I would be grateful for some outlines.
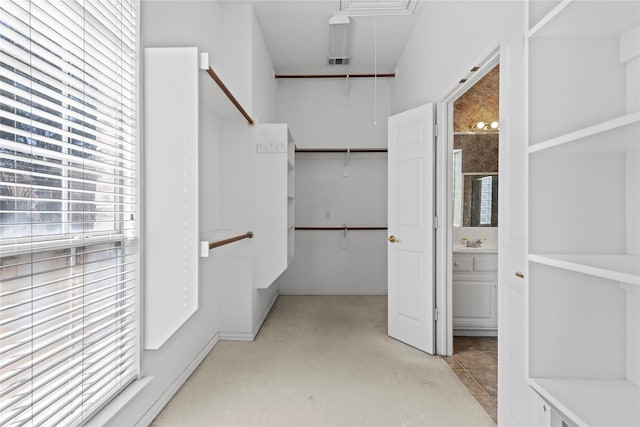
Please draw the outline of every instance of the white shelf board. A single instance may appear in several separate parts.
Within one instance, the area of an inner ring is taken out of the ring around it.
[[[637,286],[640,286],[640,256],[621,254],[529,254],[529,261],[551,266],[580,273],[586,274]]]
[[[631,29],[640,23],[640,2],[634,1],[616,1],[610,0],[600,1],[564,0],[536,24],[529,32],[529,37],[608,37],[617,36]]]
[[[531,145],[528,150],[529,153],[546,152],[557,154],[589,154],[622,153],[640,149],[640,112],[618,117],[544,141]]]
[[[529,378],[529,384],[540,396],[571,422],[579,426],[640,426],[640,387],[626,380],[586,379],[544,378]]]

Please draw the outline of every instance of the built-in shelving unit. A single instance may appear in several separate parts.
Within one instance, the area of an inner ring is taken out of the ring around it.
[[[528,225],[529,256],[527,297],[529,306],[528,337],[530,385],[566,425],[640,425],[640,153],[640,2],[563,0],[556,2],[529,2],[527,47],[528,55]]]
[[[295,239],[295,144],[287,125],[282,123],[272,123],[268,124],[257,124],[252,129],[255,141],[256,158],[255,167],[256,194],[257,198],[256,213],[255,243],[257,260],[254,273],[256,288],[267,288],[283,273],[293,259]]]
[[[640,286],[640,257],[632,255],[622,254],[530,254],[529,261],[579,273],[586,274],[631,285]]]
[[[295,153],[296,149],[295,144],[290,132],[287,132],[288,137],[287,148],[287,162],[288,166],[287,171],[287,266],[290,265],[293,260],[295,252]]]
[[[577,425],[586,426],[636,426],[640,424],[638,405],[640,401],[640,389],[625,381],[610,380],[554,379],[535,378],[530,380],[531,387],[539,393],[545,400],[558,409]],[[603,411],[603,404],[610,407],[608,411]],[[603,397],[607,399],[603,403]]]

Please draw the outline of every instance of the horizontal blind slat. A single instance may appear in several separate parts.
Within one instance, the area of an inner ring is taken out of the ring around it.
[[[78,352],[62,358],[57,359],[42,369],[38,370],[33,370],[30,375],[15,382],[9,387],[0,390],[0,398],[6,400],[13,399],[15,404],[24,396],[22,391],[16,394],[10,394],[26,386],[30,386],[31,389],[37,389],[48,383],[59,374],[76,367],[81,364],[70,365],[69,360],[73,357],[83,352],[85,350],[78,350]],[[137,338],[135,334],[130,334],[124,339],[115,335],[110,338],[99,341],[101,345],[97,350],[99,352],[105,349],[111,349],[113,342],[120,341],[125,344]],[[0,412],[3,411],[12,404],[4,404],[0,406]]]
[[[0,326],[1,326],[20,320],[30,317],[35,314],[39,314],[46,311],[60,306],[79,299],[84,297],[84,295],[75,297],[60,303],[52,304],[33,310],[31,313],[8,318],[0,321]],[[122,291],[120,290],[111,293],[97,299],[96,298],[96,302],[100,301],[118,294]],[[119,281],[116,285],[132,282],[135,279],[128,279]],[[105,289],[101,289],[97,291],[93,291],[89,294],[94,294],[100,291],[102,291]]]
[[[46,50],[41,54],[34,56],[16,44],[4,43],[1,48],[0,62],[4,64],[4,68],[14,72],[18,71],[28,75],[32,78],[52,86],[62,86],[67,94],[72,95],[87,102],[97,103],[103,106],[102,111],[121,111],[122,105],[118,101],[122,101],[122,95],[105,85],[88,86],[77,77],[64,72],[62,67],[56,67],[55,57],[48,61],[41,59],[47,56]],[[134,111],[124,109],[130,114]]]
[[[16,99],[4,96],[1,101],[7,106],[22,111],[31,115],[37,120],[48,120],[57,123],[60,127],[71,128],[78,125],[78,123],[70,120],[66,117],[53,114],[38,106],[28,105]],[[132,156],[136,155],[135,147],[132,142],[125,139],[119,139],[112,135],[106,133],[99,128],[94,123],[89,127],[85,127],[84,131],[87,135],[91,135],[96,137],[100,136],[100,143],[113,149],[117,149]]]
[[[128,171],[132,171],[131,162],[123,161],[124,165],[117,165],[102,161],[78,157],[73,155],[38,147],[33,145],[28,145],[7,140],[0,138],[0,147],[8,150],[28,152],[29,155],[40,156],[46,158],[63,162],[69,162],[73,164],[86,164],[98,168],[109,169],[117,172]],[[14,133],[29,139],[54,144],[58,144],[56,140],[13,128]],[[11,128],[5,125],[0,124],[0,131],[6,131]],[[61,164],[53,164],[54,167],[65,167]]]
[[[123,184],[115,182],[116,178],[120,178],[116,175],[100,175],[90,182],[98,184],[104,183],[110,185],[117,191],[130,196],[135,196],[135,186],[131,184]],[[52,175],[33,171],[29,172],[14,168],[0,167],[0,174],[4,173],[2,183],[13,183],[13,181],[9,181],[10,177],[9,174],[13,174],[17,177],[23,177],[24,180],[31,178],[40,178],[49,179],[54,178]],[[87,183],[87,179],[79,178],[68,176],[57,176],[57,179],[63,179],[71,185]],[[99,179],[106,180],[101,182]]]
[[[0,376],[0,382],[4,382],[20,374],[33,369],[38,370],[36,367],[40,364],[47,361],[56,361],[55,357],[63,353],[63,359],[67,359],[70,355],[72,356],[81,352],[86,348],[104,339],[114,332],[103,329],[97,332],[102,332],[102,334],[94,333],[74,338],[65,344],[45,353],[33,358],[29,363],[26,363]],[[126,326],[135,322],[135,317],[128,320],[122,319],[117,319],[121,326]],[[68,353],[64,350],[75,347],[78,349]],[[133,312],[129,315],[134,316]],[[86,340],[86,344],[82,342]],[[13,363],[17,360],[21,359],[16,359]]]
[[[66,316],[70,315],[74,316],[74,312],[90,307],[92,305],[88,305],[84,306],[80,306],[62,311],[36,322],[27,325],[21,328],[17,328],[5,333],[0,336],[0,341],[10,338],[23,332],[29,331],[33,328],[45,325],[48,323]],[[106,298],[110,302],[93,310],[92,312],[99,312],[118,304],[122,304],[126,301],[137,296],[136,294],[129,292],[133,291],[133,288],[127,288],[124,293],[125,295],[115,300],[111,300],[112,297]],[[82,316],[78,317],[74,317],[74,322],[76,318],[82,318]]]
[[[139,336],[138,325],[137,229],[138,143],[138,0],[63,0],[54,2],[35,0],[0,1],[0,180],[0,379],[0,424],[23,425],[67,425],[84,420],[138,375]]]
[[[31,157],[27,157],[6,153],[2,153],[2,158],[10,161],[27,163],[29,166],[42,167],[48,167],[52,169],[56,167],[60,169],[65,169],[66,171],[80,174],[85,173],[98,174],[104,178],[118,179],[127,184],[121,184],[129,187],[133,187],[137,181],[135,181],[134,171],[123,171],[122,176],[114,172],[101,171],[88,168],[82,168],[82,165],[76,166],[50,163],[45,160],[41,160]],[[65,178],[61,175],[57,175],[51,174],[46,177],[53,178]],[[28,173],[29,170],[15,169],[16,173]]]
[[[18,407],[18,411],[12,412],[9,417],[0,421],[4,423],[14,418],[25,410],[29,408],[34,404],[47,397],[51,397],[54,400],[59,400],[61,396],[69,394],[69,390],[78,389],[77,385],[85,381],[82,375],[83,367],[82,360],[74,365],[63,365],[67,359],[62,359],[56,366],[62,365],[62,372],[70,371],[71,382],[64,378],[68,375],[61,376],[58,378],[53,377],[54,380],[58,379],[58,383],[53,385],[57,387],[52,387],[55,392],[49,391],[43,396],[37,395],[29,405],[25,405]],[[125,357],[122,365],[133,364],[132,357]],[[14,399],[14,405],[27,396],[19,395],[20,399]],[[29,395],[34,396],[34,391],[37,392],[40,387],[34,387]],[[131,337],[125,342],[129,342],[135,337]],[[110,344],[118,338],[114,338],[109,342]],[[51,384],[49,380],[45,385]],[[73,372],[74,369],[80,372]],[[44,372],[50,372],[48,370]],[[65,387],[60,386],[65,385]]]
[[[115,269],[123,269],[128,268],[135,264],[134,260],[127,261],[121,256],[117,256],[110,259],[100,259],[86,263],[82,263],[72,267],[68,266],[46,270],[45,271],[28,273],[5,281],[5,287],[9,287],[12,281],[18,281],[24,278],[38,279],[34,281],[33,279],[30,285],[20,288],[7,291],[0,293],[0,298],[9,296],[24,292],[34,291],[43,288],[65,281],[70,281],[77,278],[84,277],[86,273],[70,274],[64,277],[58,277],[52,280],[46,280],[46,277],[52,273],[75,269],[86,269],[90,270],[92,274],[99,272]],[[104,264],[105,261],[116,261],[110,265],[103,267],[92,267],[92,264]],[[76,256],[78,255],[69,255],[66,257]],[[38,283],[41,279],[42,282]]]
[[[60,114],[60,123],[65,124],[77,124],[77,122],[67,120],[63,113],[67,113],[70,118],[76,117],[77,113],[73,112],[67,108],[63,110],[61,106],[68,101],[71,101],[69,105],[75,108],[82,104],[65,97],[54,92],[50,92],[46,94],[48,98],[36,95],[35,101],[29,89],[29,85],[21,85],[10,84],[4,81],[0,80],[0,91],[6,92],[2,99],[12,100],[14,98],[26,106],[23,110],[28,110],[42,114],[45,108]],[[93,126],[93,130],[101,132],[100,134],[130,145],[133,138],[133,128],[129,132],[127,129],[135,124],[135,119],[131,116],[114,117],[114,112],[104,110],[100,116],[100,120],[86,115],[82,116],[82,121],[87,124]],[[26,79],[23,79],[19,76],[15,76],[14,80],[24,83]],[[48,97],[58,102],[54,104]],[[32,105],[26,104],[28,101]]]
[[[14,16],[20,15],[29,17],[31,27],[44,36],[39,42],[54,52],[72,52],[76,58],[70,63],[82,63],[93,65],[93,72],[107,76],[117,77],[116,65],[105,55],[92,45],[84,43],[82,35],[77,34],[77,28],[72,20],[64,19],[53,6],[54,2],[31,2],[30,11],[23,10],[21,14],[19,10],[12,10]],[[103,66],[96,69],[95,64]],[[54,28],[51,24],[57,23]],[[52,12],[50,16],[47,11]]]
[[[40,130],[47,131],[56,135],[72,139],[96,147],[95,149],[90,149],[90,152],[94,152],[118,158],[122,158],[122,148],[104,143],[99,140],[100,134],[94,131],[89,127],[76,123],[75,126],[64,128],[60,125],[59,120],[49,120],[59,126],[57,127],[47,124],[40,120],[36,121],[33,119],[38,117],[33,112],[33,110],[29,111],[22,110],[31,117],[28,117],[4,110],[3,110],[0,116],[7,120],[13,121],[17,125],[21,123],[25,125],[29,125]],[[75,150],[80,148],[76,145],[66,144]],[[8,101],[5,105],[9,105]]]
[[[45,347],[56,342],[60,339],[74,333],[83,328],[83,326],[77,327],[80,329],[71,329],[60,335],[54,337],[52,334],[57,331],[80,321],[84,321],[89,318],[100,313],[104,318],[112,316],[133,306],[133,303],[128,303],[106,312],[101,308],[92,311],[72,318],[60,323],[56,323],[45,330],[3,346],[0,350],[0,355],[11,352],[16,349],[26,344],[44,337],[50,335],[49,341],[39,344]],[[115,300],[118,302],[113,302],[110,306],[114,305],[135,297],[135,295],[128,295]],[[0,398],[4,392],[0,389]]]

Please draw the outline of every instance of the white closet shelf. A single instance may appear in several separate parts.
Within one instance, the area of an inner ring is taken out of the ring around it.
[[[623,254],[529,254],[529,261],[554,267],[576,272],[621,282],[632,285],[640,286],[640,256]]]
[[[587,379],[547,378],[529,378],[529,385],[558,411],[578,426],[640,426],[640,387],[626,380]]]
[[[640,13],[640,3],[635,1],[617,1],[612,6],[613,1],[599,2],[568,0],[563,0],[533,27],[529,32],[529,37],[606,37],[617,36],[638,24]]]
[[[618,117],[556,137],[532,145],[527,149],[530,154],[541,152],[557,154],[592,154],[615,153],[623,153],[640,149],[640,112],[636,112]]]

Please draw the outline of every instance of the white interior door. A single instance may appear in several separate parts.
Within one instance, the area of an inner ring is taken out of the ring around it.
[[[500,142],[499,209],[500,221],[498,278],[499,282],[498,365],[498,424],[508,426],[523,426],[536,425],[534,418],[535,396],[527,384],[527,308],[526,299],[527,247],[526,213],[527,203],[527,177],[525,123],[526,116],[525,101],[525,71],[524,32],[521,19],[514,19],[515,27],[507,35],[501,44],[500,95]]]
[[[434,235],[433,231],[434,205],[434,104],[429,104],[389,117],[388,127],[388,228],[389,232],[388,253],[388,335],[430,354],[434,354]]]

